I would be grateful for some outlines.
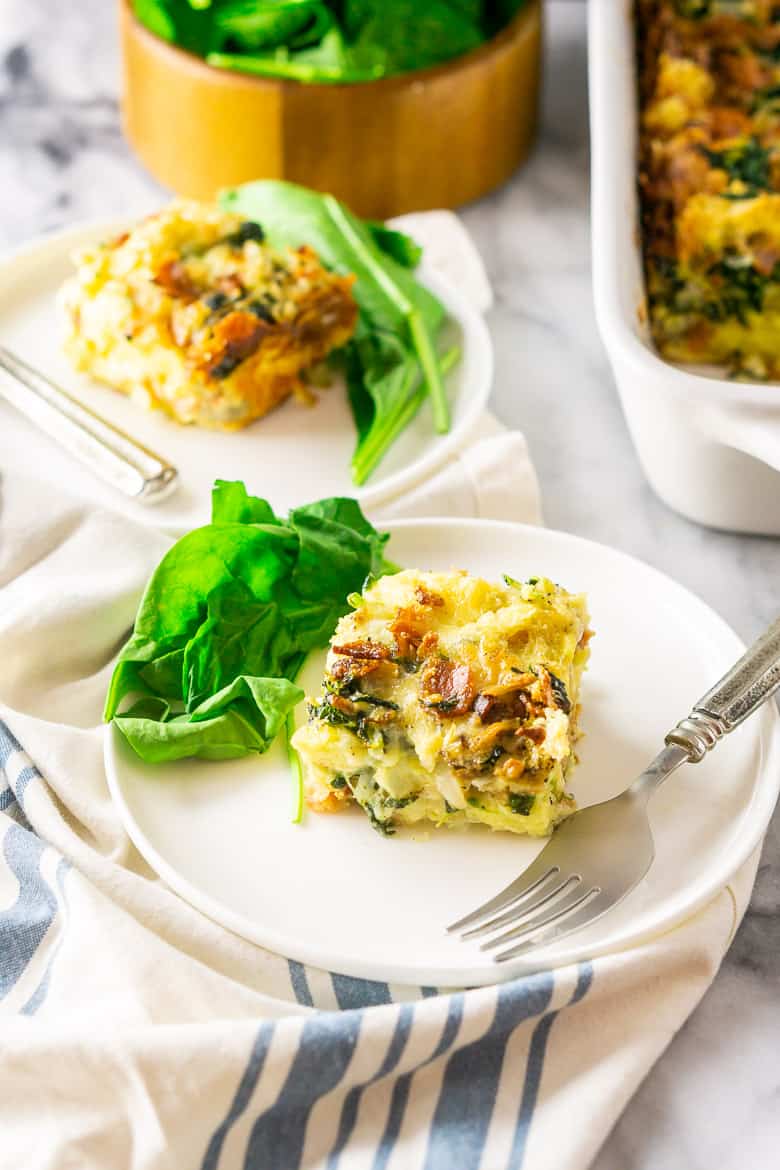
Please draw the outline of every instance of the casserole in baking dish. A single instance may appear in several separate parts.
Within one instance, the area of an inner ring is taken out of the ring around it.
[[[664,360],[651,336],[640,238],[639,179],[639,89],[637,72],[636,9],[628,0],[592,0],[589,10],[590,81],[592,149],[592,213],[594,292],[598,323],[611,362],[631,433],[644,469],[654,489],[673,508],[693,519],[713,527],[780,535],[780,385],[765,380],[767,356],[762,356],[763,368],[742,361],[742,381],[728,377],[727,367],[703,364],[715,358],[728,361],[725,351],[669,351],[664,335],[662,301],[656,333],[667,354],[691,364],[680,365]],[[705,171],[720,183],[719,167],[705,165]],[[676,88],[683,93],[690,92],[678,81]],[[723,199],[729,206],[743,201]]]
[[[661,355],[676,362],[709,362],[724,366],[729,375],[744,380],[779,380],[780,363],[780,7],[767,0],[636,0],[640,111],[639,179],[643,244],[651,330]]]

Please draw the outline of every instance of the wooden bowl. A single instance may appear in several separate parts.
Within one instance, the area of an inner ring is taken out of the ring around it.
[[[378,218],[433,207],[454,207],[478,198],[506,180],[530,150],[537,121],[541,36],[540,0],[529,0],[506,28],[484,46],[442,65],[377,81],[348,85],[310,84],[263,78],[216,68],[153,35],[136,20],[128,0],[121,0],[121,37],[124,68],[124,127],[131,143],[154,177],[181,195],[210,200],[220,188],[259,178],[282,178],[335,194],[360,215]]]

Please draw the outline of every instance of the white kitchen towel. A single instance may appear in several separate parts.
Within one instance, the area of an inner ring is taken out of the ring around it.
[[[443,994],[350,978],[303,966],[244,942],[191,909],[154,877],[128,840],[108,794],[102,761],[100,712],[114,656],[133,618],[143,584],[170,540],[156,531],[92,508],[40,482],[14,475],[3,481],[0,533],[0,1169],[13,1170],[93,1169],[176,1170],[579,1170],[587,1166],[628,1098],[708,987],[746,906],[756,859],[708,907],[671,933],[628,952],[482,989]],[[451,492],[433,489],[436,510],[449,513],[448,500],[478,515],[484,504],[527,520],[529,469],[518,467],[518,447],[501,434],[480,440],[461,479],[449,468]],[[433,510],[422,491],[415,502],[423,512]]]
[[[584,1170],[635,1088],[708,987],[746,907],[758,857],[711,904],[677,930],[629,952],[483,989],[446,993],[349,978],[304,966],[246,943],[195,912],[157,880],[129,842],[111,801],[103,771],[100,714],[113,659],[132,621],[144,582],[171,539],[23,473],[35,454],[13,459],[9,434],[0,438],[0,624],[0,1170],[506,1170]],[[429,480],[384,509],[381,516],[438,514],[541,522],[537,482],[524,438],[486,417],[467,448]],[[449,213],[436,213],[435,240],[427,232],[426,247],[487,308],[491,292],[463,230]]]

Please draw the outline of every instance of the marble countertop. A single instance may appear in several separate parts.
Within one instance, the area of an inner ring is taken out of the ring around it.
[[[746,640],[755,636],[777,614],[780,541],[729,535],[701,529],[671,512],[652,494],[637,463],[595,324],[590,279],[585,4],[580,0],[549,0],[547,66],[541,137],[532,159],[510,185],[462,213],[486,260],[497,298],[490,322],[496,347],[497,373],[492,405],[501,420],[525,431],[542,483],[546,523],[620,547],[676,577],[716,608]],[[594,1170],[760,1170],[776,1163],[780,1123],[780,812],[770,829],[750,909],[712,988],[637,1093],[594,1163]],[[148,208],[162,193],[134,159],[123,140],[118,117],[114,5],[105,0],[82,0],[77,7],[50,0],[1,0],[0,13],[0,249],[43,232],[91,216],[131,214]]]

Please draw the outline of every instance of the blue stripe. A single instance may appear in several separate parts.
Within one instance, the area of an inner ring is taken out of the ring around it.
[[[51,952],[43,977],[32,995],[19,1011],[21,1015],[32,1015],[36,1013],[46,998],[49,989],[54,962],[64,941],[64,930]],[[62,918],[67,908],[67,903],[64,886],[65,875],[71,869],[70,862],[63,858],[58,863],[56,874],[57,882],[63,909]]]
[[[579,964],[577,985],[570,1001],[570,1005],[575,1004],[581,1000],[591,987],[593,981],[594,971],[592,961],[585,961]]]
[[[17,800],[23,809],[25,808],[24,797],[25,791],[31,780],[41,775],[35,765],[30,765],[20,770],[14,782],[13,786]]]
[[[385,1170],[398,1138],[408,1102],[413,1075],[417,1070],[399,1076],[394,1086],[388,1118],[374,1160],[372,1170]],[[423,1068],[441,1057],[453,1044],[462,1020],[464,1001],[463,993],[457,993],[450,998],[447,1016],[441,1037],[432,1055],[419,1065],[418,1069]]]
[[[255,1038],[247,1065],[237,1089],[233,1100],[225,1118],[213,1133],[201,1164],[201,1170],[216,1170],[219,1162],[226,1137],[230,1129],[245,1111],[257,1084],[270,1046],[274,1026],[273,1022],[266,1021],[259,1028]]]
[[[337,1137],[327,1162],[327,1170],[336,1170],[339,1159],[354,1130],[361,1098],[365,1088],[387,1076],[398,1064],[408,1040],[413,1024],[414,1010],[412,1004],[404,1004],[400,1009],[393,1034],[386,1054],[378,1072],[361,1084],[352,1086],[346,1095],[342,1109]]]
[[[29,832],[34,833],[31,825],[19,803],[15,799],[8,807],[6,811],[6,816],[21,827]]]
[[[19,892],[13,905],[0,912],[0,953],[2,957],[0,968],[0,1000],[9,993],[26,969],[55,917],[58,907],[57,899],[40,873],[40,862],[45,846],[35,834],[14,823],[8,827],[3,839],[3,853],[9,868],[19,882]]]
[[[559,1013],[555,1011],[547,1014],[536,1026],[529,1049],[525,1081],[512,1148],[506,1170],[521,1170],[524,1161],[528,1136],[538,1098],[548,1039],[553,1024]],[[587,992],[592,982],[593,974],[592,962],[583,962],[579,967],[577,985],[567,1007],[580,1001]]]
[[[4,767],[10,757],[14,752],[23,750],[19,743],[4,723],[0,721],[0,767]]]
[[[421,994],[423,998],[436,997],[439,993],[437,987],[426,986],[421,987]]]
[[[3,811],[10,807],[10,805],[14,803],[16,798],[13,792],[10,788],[5,788],[0,791],[0,811]]]
[[[391,997],[388,984],[370,980],[353,978],[345,975],[333,974],[331,978],[338,1005],[342,1010],[350,1010],[390,1003]]]
[[[316,1102],[332,1090],[342,1080],[353,1055],[358,1039],[361,1017],[359,1012],[321,1014],[307,1018],[302,1029],[299,1046],[285,1081],[274,1104],[262,1113],[255,1122],[248,1142],[243,1170],[299,1170],[309,1116]]]
[[[292,960],[288,960],[289,973],[294,994],[298,1003],[307,1006],[313,1006],[313,1001],[306,974],[305,967],[299,962]]]
[[[494,1020],[483,1037],[453,1052],[446,1067],[443,1084],[431,1127],[425,1170],[478,1170],[481,1161],[509,1037],[521,1023],[542,1013],[551,1001],[554,983],[552,972],[543,972],[499,986]]]

